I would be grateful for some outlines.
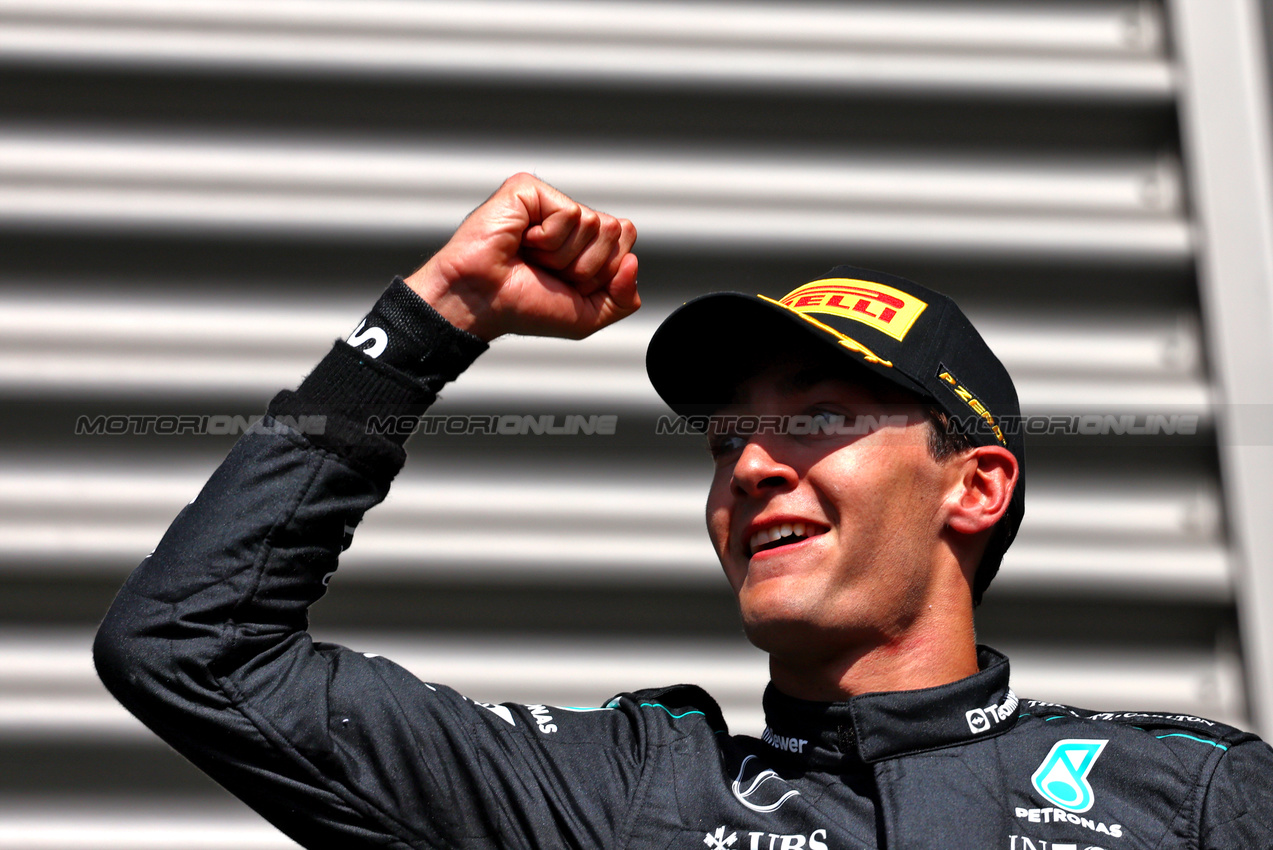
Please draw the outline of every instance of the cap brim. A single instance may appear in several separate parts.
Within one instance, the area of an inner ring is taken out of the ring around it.
[[[792,312],[759,297],[735,292],[718,292],[695,298],[674,311],[657,329],[647,349],[646,370],[655,389],[672,410],[686,416],[708,414],[731,402],[738,384],[761,369],[797,351],[810,351],[852,374],[859,368],[928,399],[928,390],[895,368],[873,363],[840,345],[836,338]]]

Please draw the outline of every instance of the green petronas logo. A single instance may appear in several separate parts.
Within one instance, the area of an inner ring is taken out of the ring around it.
[[[1088,811],[1094,803],[1093,791],[1087,777],[1097,759],[1107,744],[1107,740],[1068,739],[1057,742],[1032,776],[1033,787],[1048,801],[1070,812],[1081,813]]]

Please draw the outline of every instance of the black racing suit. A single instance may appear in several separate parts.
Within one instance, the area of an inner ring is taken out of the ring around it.
[[[295,840],[309,847],[550,847],[706,850],[841,850],[876,847],[1005,850],[1273,847],[1273,750],[1253,736],[1207,720],[1151,714],[1102,714],[1016,699],[1010,690],[1008,660],[989,649],[980,649],[981,673],[959,682],[926,690],[862,695],[838,705],[792,700],[771,687],[764,698],[768,726],[762,739],[730,735],[714,701],[696,686],[625,693],[600,709],[478,704],[443,686],[424,683],[385,658],[310,640],[306,617],[363,514],[382,499],[405,456],[398,440],[367,433],[367,414],[416,416],[486,346],[449,325],[397,281],[359,329],[372,346],[363,353],[340,342],[295,393],[280,393],[262,427],[246,435],[124,586],[100,630],[94,651],[100,674],[114,695],[160,736]]]

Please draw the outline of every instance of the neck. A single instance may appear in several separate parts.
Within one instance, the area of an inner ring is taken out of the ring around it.
[[[770,655],[770,675],[775,686],[784,693],[801,699],[826,702],[840,701],[865,693],[914,690],[948,684],[975,674],[978,670],[975,640],[970,624],[965,634],[911,632],[897,640],[871,644],[830,658],[791,657],[775,654]]]
[[[770,649],[770,676],[776,688],[791,696],[808,700],[826,702],[843,700],[865,693],[913,690],[944,685],[979,672],[971,600],[967,584],[954,581],[931,586],[928,601],[908,623],[886,631],[847,631],[831,638],[798,641],[799,650]],[[804,649],[813,645],[826,648],[814,654]]]

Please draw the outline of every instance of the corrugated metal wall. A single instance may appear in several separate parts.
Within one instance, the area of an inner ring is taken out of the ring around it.
[[[615,435],[493,436],[418,435],[394,494],[367,522],[313,619],[316,633],[391,657],[482,699],[595,704],[621,689],[692,680],[714,691],[736,729],[758,732],[765,658],[746,644],[700,523],[709,462],[697,439],[656,434],[660,407],[641,368],[644,344],[657,321],[683,299],[717,288],[779,292],[840,262],[884,268],[955,295],[1015,375],[1027,413],[1045,418],[1100,414],[1199,423],[1192,435],[1043,434],[1031,440],[1028,518],[980,614],[980,638],[1012,655],[1017,693],[1094,707],[1167,709],[1245,724],[1249,718],[1195,265],[1198,245],[1181,157],[1176,74],[1163,6],[1155,2],[943,3],[468,2],[0,0],[0,454],[0,847],[256,847],[289,846],[143,731],[95,682],[88,653],[90,633],[118,585],[226,452],[232,436],[169,434],[177,416],[209,416],[216,431],[261,411],[276,388],[294,386],[335,337],[347,334],[392,275],[411,271],[505,175],[529,169],[584,201],[637,222],[645,309],[585,343],[505,339],[445,395],[434,414],[617,415]],[[149,433],[76,434],[77,423],[101,426]]]

